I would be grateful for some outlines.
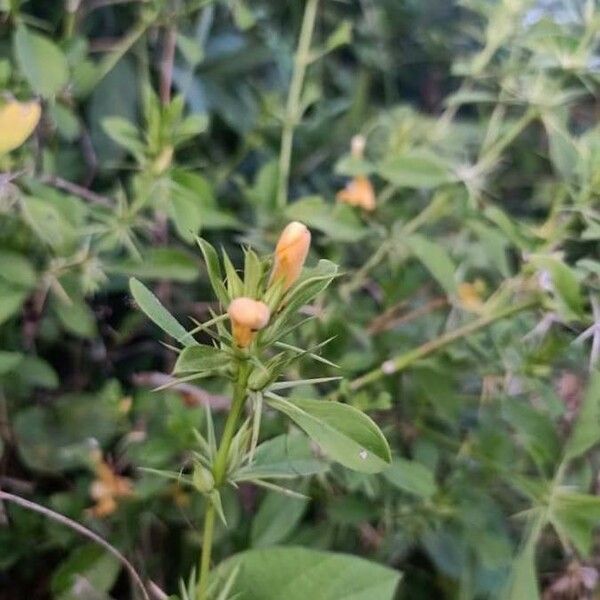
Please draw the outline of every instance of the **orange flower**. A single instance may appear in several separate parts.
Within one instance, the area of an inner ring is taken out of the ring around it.
[[[115,512],[117,508],[117,498],[122,497],[131,496],[133,492],[131,479],[117,475],[105,461],[98,454],[95,467],[96,478],[92,483],[90,487],[90,495],[96,502],[95,506],[90,509],[91,514],[99,518],[107,516]]]
[[[481,296],[485,293],[485,284],[481,279],[477,279],[474,283],[462,282],[458,285],[458,297],[462,308],[467,311],[476,313],[481,312],[484,304]]]
[[[374,210],[376,206],[376,202],[374,189],[369,179],[365,176],[357,176],[347,183],[345,188],[339,191],[336,196],[337,200],[348,204],[351,206],[358,206],[365,210],[370,212]]]
[[[241,297],[233,300],[229,306],[228,313],[231,322],[233,338],[238,346],[242,348],[249,346],[254,336],[254,332],[264,328],[268,324],[270,317],[270,311],[267,305],[262,302],[245,297]]]
[[[311,236],[310,232],[306,226],[299,222],[295,221],[288,224],[283,231],[276,246],[274,267],[270,278],[271,284],[281,279],[284,281],[284,289],[287,290],[299,277],[308,254],[311,241]]]
[[[362,175],[358,175],[346,184],[345,188],[339,191],[336,196],[337,200],[348,204],[351,206],[357,206],[366,211],[370,212],[374,210],[376,206],[376,199],[374,189],[368,177]],[[355,135],[351,141],[351,154],[354,159],[362,160],[364,154],[364,150],[366,143],[365,137],[361,135]]]

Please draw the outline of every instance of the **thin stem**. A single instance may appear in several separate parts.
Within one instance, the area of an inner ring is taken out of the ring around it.
[[[478,161],[475,168],[480,173],[484,172],[495,163],[506,147],[515,140],[518,135],[526,128],[537,115],[537,110],[530,108],[507,130],[505,134],[494,143],[488,147],[485,153]]]
[[[150,600],[148,593],[142,580],[131,563],[125,557],[122,553],[94,532],[69,518],[48,508],[15,495],[0,490],[0,501],[2,500],[16,504],[28,510],[39,513],[46,517],[70,528],[101,546],[119,560],[127,570],[140,589],[145,600]]]
[[[441,194],[435,197],[422,211],[404,225],[398,235],[392,235],[384,240],[363,266],[355,272],[350,281],[344,285],[341,291],[343,295],[347,297],[362,286],[370,271],[380,264],[387,256],[390,251],[397,245],[398,240],[411,235],[417,231],[421,226],[430,221],[434,221],[440,217],[448,204],[448,196]]]
[[[200,600],[204,600],[205,598],[208,585],[208,579],[210,571],[211,554],[212,548],[215,519],[215,506],[209,501],[206,508],[203,530],[202,551],[200,561],[200,571],[197,598]]]
[[[239,419],[244,406],[247,394],[247,384],[251,369],[251,365],[246,361],[239,361],[231,408],[227,418],[213,467],[214,486],[217,491],[226,481],[229,454],[232,442],[235,436]],[[215,507],[209,500],[206,510],[203,531],[203,539],[200,563],[200,573],[197,594],[197,600],[205,600],[208,585],[215,519]]]
[[[381,366],[351,381],[349,386],[351,390],[355,391],[386,376],[402,371],[411,365],[455,341],[465,337],[496,322],[532,308],[537,305],[537,301],[532,300],[524,303],[502,309],[493,314],[476,319],[467,324],[452,331],[446,333],[431,341],[427,342],[416,348],[385,361]]]
[[[287,201],[294,131],[299,118],[301,95],[307,66],[310,60],[310,47],[315,23],[318,4],[319,0],[307,0],[304,13],[297,49],[294,60],[294,67],[287,101],[285,119],[283,125],[280,149],[277,195],[277,203],[278,207],[284,207]]]
[[[166,29],[163,44],[163,52],[161,60],[160,96],[161,102],[164,106],[169,105],[171,98],[171,92],[174,62],[177,38],[177,30],[174,26]]]

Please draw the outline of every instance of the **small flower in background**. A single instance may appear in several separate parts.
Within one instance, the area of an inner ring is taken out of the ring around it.
[[[232,333],[236,344],[241,348],[245,348],[250,345],[256,331],[264,328],[268,324],[270,317],[270,311],[267,305],[262,302],[245,297],[241,297],[233,300],[229,306],[228,313],[232,326]]]
[[[32,133],[38,124],[41,114],[41,107],[38,101],[33,101],[21,103],[15,100],[10,100],[0,107],[0,156],[17,148],[23,144]]]
[[[476,279],[473,283],[463,282],[458,285],[458,297],[461,307],[465,310],[476,313],[481,312],[484,305],[483,296],[486,290],[486,286],[484,281],[480,279]]]
[[[96,503],[89,511],[94,516],[100,518],[108,516],[117,510],[117,498],[132,496],[133,490],[131,479],[117,475],[109,465],[102,458],[100,452],[95,452],[93,458],[95,465],[96,478],[92,483],[90,487],[90,494]]]
[[[299,222],[295,221],[288,224],[283,231],[276,246],[274,267],[272,272],[270,282],[274,283],[281,279],[284,281],[284,289],[288,289],[299,277],[303,267],[309,251],[311,240],[311,236],[310,232],[306,226]]]
[[[371,212],[376,208],[376,199],[374,189],[368,177],[362,175],[358,175],[349,181],[345,187],[337,193],[336,198],[338,201],[346,203],[350,205],[359,207],[366,211]],[[359,160],[363,158],[366,141],[363,135],[357,135],[352,138],[351,145],[351,153],[352,157]]]

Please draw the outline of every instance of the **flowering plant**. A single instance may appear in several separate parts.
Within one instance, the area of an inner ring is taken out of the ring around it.
[[[310,245],[310,231],[300,222],[292,222],[285,228],[278,241],[269,274],[270,258],[260,258],[251,248],[244,249],[244,276],[239,275],[227,254],[223,252],[224,276],[216,249],[203,239],[198,240],[207,267],[209,279],[221,310],[188,332],[145,286],[135,279],[130,282],[131,291],[138,305],[152,320],[182,346],[173,370],[175,378],[171,385],[209,377],[222,377],[230,381],[233,390],[231,405],[219,442],[208,407],[206,433],[196,432],[198,447],[194,449],[193,470],[188,474],[160,471],[155,473],[189,484],[205,497],[205,509],[199,575],[196,586],[189,586],[185,594],[190,598],[205,600],[217,593],[210,581],[211,556],[216,517],[226,525],[222,499],[223,488],[248,482],[291,496],[299,496],[297,492],[274,482],[321,473],[325,462],[309,455],[301,470],[290,470],[289,465],[273,460],[273,439],[260,443],[262,414],[265,407],[281,412],[310,437],[329,458],[351,469],[366,473],[377,473],[392,462],[388,443],[376,424],[356,408],[339,402],[300,397],[287,398],[279,394],[280,390],[322,383],[339,378],[333,377],[292,381],[280,381],[296,362],[306,357],[327,363],[318,353],[324,342],[313,348],[303,349],[290,343],[289,339],[297,328],[313,317],[297,322],[298,311],[327,287],[336,276],[337,266],[323,259],[315,268],[304,268]],[[226,591],[233,585],[237,571],[233,571],[223,587]],[[213,342],[209,345],[196,340],[196,335],[209,336]],[[250,416],[243,417],[245,407]]]

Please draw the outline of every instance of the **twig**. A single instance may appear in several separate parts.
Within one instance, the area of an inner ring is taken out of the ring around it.
[[[46,175],[41,178],[42,183],[47,184],[84,199],[92,203],[112,208],[114,205],[113,201],[108,197],[96,193],[84,187],[54,175]]]
[[[300,118],[300,107],[301,95],[307,66],[310,60],[310,48],[319,0],[306,0],[305,9],[297,49],[294,60],[294,67],[287,100],[285,117],[283,125],[280,150],[277,195],[277,206],[284,207],[287,201],[294,131],[296,125]]]
[[[457,340],[486,327],[497,321],[534,308],[538,303],[535,299],[524,303],[502,309],[495,313],[474,320],[461,327],[446,333],[433,340],[429,341],[414,349],[387,360],[379,367],[351,381],[349,385],[350,390],[355,391],[386,376],[402,371],[409,366]]]
[[[154,388],[164,386],[168,386],[172,389],[183,394],[195,404],[204,406],[207,405],[214,409],[223,411],[228,410],[231,404],[230,398],[224,395],[212,394],[203,389],[193,385],[185,383],[176,383],[177,379],[166,374],[158,372],[142,372],[132,375],[132,382],[137,386],[150,387]]]
[[[446,298],[445,297],[435,298],[421,306],[400,316],[394,316],[399,307],[393,307],[394,311],[387,311],[373,320],[367,328],[367,334],[372,335],[377,334],[394,328],[400,325],[405,324],[445,306],[448,302]]]
[[[43,506],[20,497],[0,490],[0,500],[11,502],[31,511],[39,513],[48,518],[64,525],[70,528],[101,546],[118,559],[127,570],[141,591],[143,596],[144,600],[150,600],[148,593],[142,580],[133,566],[120,551],[115,548],[96,533],[73,520],[63,515]]]
[[[173,70],[177,37],[177,31],[175,27],[169,27],[165,32],[161,62],[160,93],[160,100],[163,105],[169,104],[171,99],[171,93]]]

